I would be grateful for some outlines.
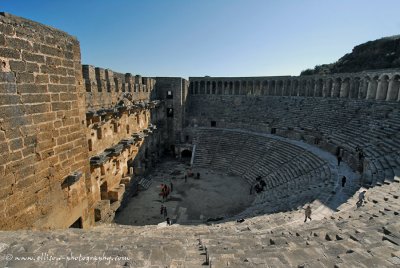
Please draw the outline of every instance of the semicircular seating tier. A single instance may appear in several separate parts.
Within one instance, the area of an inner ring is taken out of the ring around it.
[[[257,196],[253,205],[264,204],[269,204],[269,206],[262,206],[262,212],[273,212],[291,209],[303,205],[316,199],[328,199],[334,187],[338,177],[333,175],[328,163],[311,152],[303,148],[289,142],[260,134],[225,129],[205,128],[192,129],[195,133],[194,142],[196,146],[193,166],[223,171],[244,178],[250,185],[255,186],[257,176],[261,176],[266,183],[266,190]],[[243,190],[248,194],[247,189]]]
[[[285,137],[295,140],[301,140],[319,147],[333,154],[337,152],[338,147],[344,148],[344,155],[343,160],[349,164],[353,169],[361,171],[363,184],[368,187],[392,182],[394,177],[400,175],[400,107],[398,102],[392,102],[372,100],[342,99],[334,98],[297,97],[245,96],[210,96],[192,95],[190,99],[190,108],[188,121],[191,126],[205,127],[209,125],[210,120],[216,121],[219,128],[242,129],[265,133],[274,133],[279,136]],[[358,156],[357,148],[362,148],[364,156],[361,162]]]

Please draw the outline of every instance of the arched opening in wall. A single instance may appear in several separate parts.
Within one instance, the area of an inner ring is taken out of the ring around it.
[[[92,151],[93,149],[93,142],[90,138],[88,141],[88,147],[89,151]]]
[[[341,84],[342,82],[341,78],[336,78],[335,81],[332,94],[332,97],[339,97],[340,95]]]
[[[107,181],[106,181],[102,183],[100,187],[100,192],[101,200],[107,200],[108,198],[108,190]]]
[[[134,163],[133,159],[128,159],[127,164],[128,175],[130,175],[130,176],[134,174]]]
[[[248,81],[247,84],[247,88],[246,93],[252,95],[254,94],[254,85],[253,81]]]
[[[117,172],[120,171],[121,167],[120,162],[120,160],[116,160],[115,163],[116,170]]]
[[[139,127],[140,123],[140,118],[139,114],[136,114],[136,123]]]
[[[356,77],[352,80],[350,88],[350,93],[349,97],[352,98],[358,98],[359,94],[360,84],[360,78],[358,77]]]
[[[314,97],[314,93],[315,83],[314,79],[309,79],[308,81],[307,79],[306,90],[306,96],[312,97],[313,95]]]
[[[202,81],[200,83],[200,89],[199,94],[205,94],[205,83],[206,82]]]
[[[262,82],[258,81],[253,81],[253,95],[260,95],[260,83]]]
[[[173,99],[173,94],[172,90],[168,90],[167,93],[166,98],[169,99]]]
[[[82,219],[80,216],[69,228],[77,228],[81,229],[83,228]]]
[[[226,95],[229,94],[229,83],[228,82],[224,82],[224,87],[222,91],[222,94]]]
[[[368,76],[366,76],[362,78],[361,83],[360,89],[359,92],[359,98],[362,99],[366,99],[367,94],[370,81],[370,77]]]
[[[283,88],[283,82],[282,80],[278,80],[277,83],[276,88],[275,95],[280,96],[284,95],[283,94],[282,92]]]
[[[127,134],[130,134],[130,126],[128,125],[126,125],[126,130]]]
[[[340,91],[340,97],[343,98],[347,98],[349,96],[349,92],[350,78],[347,77],[343,79]]]
[[[101,127],[99,127],[99,129],[98,127],[96,131],[97,133],[97,139],[102,139],[103,135],[103,131]]]
[[[261,95],[267,95],[268,85],[268,81],[264,80],[262,83]]]
[[[316,85],[315,97],[322,97],[323,81],[322,79],[318,79]]]
[[[299,96],[306,96],[306,90],[307,82],[306,80],[302,80],[301,79],[300,84]]]
[[[228,82],[226,81],[222,84],[224,84],[222,92],[222,94],[229,94],[228,91],[229,93]]]
[[[181,156],[182,160],[187,161],[189,160],[189,162],[192,156],[192,151],[191,151],[187,149],[186,149],[181,152]]]
[[[113,124],[113,131],[114,133],[118,133],[118,124],[119,123],[115,122]]]
[[[247,83],[246,81],[242,81],[241,84],[241,91],[242,92],[238,93],[243,95],[247,94],[247,90],[246,85],[247,87]]]
[[[286,96],[290,96],[291,92],[292,81],[290,80],[286,80],[285,82],[286,86],[285,84],[283,95]]]
[[[325,82],[325,87],[323,92],[323,96],[326,97],[331,97],[332,90],[332,86],[333,82],[332,79],[327,79]]]
[[[217,126],[216,121],[212,121],[210,122],[211,126],[212,127],[216,127]]]
[[[193,94],[198,94],[199,92],[198,93],[199,89],[199,82],[197,81],[195,81],[194,84]]]
[[[223,85],[222,81],[218,81],[217,84],[217,94],[223,94]]]
[[[207,81],[206,84],[206,94],[210,94],[211,90],[211,85],[210,81]]]
[[[269,83],[268,95],[273,96],[275,95],[275,88],[276,84],[275,80],[271,81]]]
[[[233,95],[233,82],[231,82],[233,81],[229,82],[229,95]]]
[[[189,89],[189,93],[192,94],[193,94],[194,90],[194,83],[192,82],[190,82]]]
[[[292,85],[291,96],[298,96],[298,90],[299,84],[298,80],[293,80]]]
[[[216,94],[216,83],[214,80],[212,83],[212,90],[211,94]]]
[[[239,95],[240,91],[240,81],[235,81],[234,88],[234,95]]]

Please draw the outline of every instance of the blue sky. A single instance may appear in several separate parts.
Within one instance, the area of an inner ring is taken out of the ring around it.
[[[329,0],[165,0],[79,0],[0,0],[0,10],[46,24],[67,32],[77,37],[81,45],[82,62],[120,72],[129,72],[146,76],[252,76],[297,75],[303,70],[319,64],[334,62],[358,44],[390,35],[400,34],[400,0]]]

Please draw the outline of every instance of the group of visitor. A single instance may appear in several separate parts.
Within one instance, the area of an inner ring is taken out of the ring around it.
[[[250,196],[253,192],[253,187],[257,194],[258,193],[259,193],[265,190],[266,188],[266,182],[261,178],[263,177],[259,176],[256,179],[257,183],[253,186],[253,184],[250,188]]]

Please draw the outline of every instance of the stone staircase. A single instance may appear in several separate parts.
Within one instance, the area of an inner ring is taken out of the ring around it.
[[[147,190],[150,186],[152,183],[152,181],[150,177],[144,178],[146,177],[144,177],[140,179],[138,183],[140,191],[141,190]]]

